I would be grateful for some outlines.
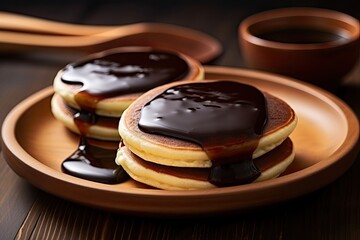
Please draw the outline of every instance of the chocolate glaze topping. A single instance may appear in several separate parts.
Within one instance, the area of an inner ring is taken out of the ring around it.
[[[108,142],[108,145],[113,145],[113,148],[105,147],[97,141],[88,139],[82,136],[77,150],[69,157],[62,163],[62,168],[64,172],[77,177],[97,182],[111,184],[119,183],[127,179],[128,177],[127,173],[123,169],[123,168],[116,165],[114,161],[116,155],[117,143],[112,143]]]
[[[82,87],[75,97],[75,99],[82,109],[88,110],[92,111],[99,100],[131,93],[143,92],[160,85],[182,79],[189,72],[189,67],[186,61],[174,54],[166,52],[156,51],[150,51],[148,52],[117,52],[96,58],[94,58],[68,65],[63,71],[61,79],[64,83],[71,84],[81,84]]]
[[[140,129],[145,132],[173,137],[197,143],[204,149],[214,164],[209,175],[209,181],[218,186],[225,186],[251,182],[260,175],[260,170],[253,164],[252,155],[257,146],[259,136],[262,132],[267,120],[267,113],[265,97],[262,92],[252,86],[231,81],[215,81],[217,82],[194,83],[179,85],[168,89],[146,104],[141,111],[141,116],[138,124]],[[254,139],[253,144],[240,151],[234,149],[229,151],[229,147],[249,141]]]

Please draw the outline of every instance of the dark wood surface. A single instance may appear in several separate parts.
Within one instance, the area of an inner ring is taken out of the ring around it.
[[[154,217],[131,216],[114,213],[79,205],[53,196],[35,188],[19,177],[9,168],[4,159],[0,157],[0,239],[168,239],[360,239],[360,160],[359,155],[351,168],[342,176],[334,182],[315,192],[291,201],[245,213],[226,216],[214,216],[203,218],[167,219]],[[10,1],[0,4],[0,10],[26,14],[64,22],[87,24],[123,24],[148,21],[169,23],[193,28],[207,33],[219,39],[224,48],[224,53],[210,64],[237,67],[244,67],[240,50],[237,44],[237,26],[244,17],[261,10],[289,6],[307,6],[326,7],[346,12],[358,18],[360,14],[359,3],[350,1],[331,1],[303,2],[290,1],[282,3],[271,4],[266,1],[234,1],[160,2],[137,2],[131,1],[120,3],[105,1],[64,2],[60,3],[37,1],[30,4],[29,1]],[[24,98],[51,84],[56,72],[67,63],[76,59],[77,55],[46,53],[12,53],[0,52],[0,124],[11,109]],[[334,93],[351,106],[359,118],[360,117],[360,63]]]

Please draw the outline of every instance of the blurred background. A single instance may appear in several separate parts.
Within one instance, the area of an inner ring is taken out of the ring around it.
[[[215,37],[223,44],[224,48],[223,59],[214,63],[223,65],[236,66],[242,66],[241,55],[233,49],[238,49],[237,38],[237,28],[240,22],[246,17],[257,12],[276,8],[291,7],[316,7],[332,9],[344,12],[358,18],[360,17],[360,1],[352,0],[340,1],[342,0],[300,0],[296,1],[292,0],[245,0],[194,0],[196,1],[185,0],[181,1],[177,0],[173,1],[159,0],[155,1],[137,0],[126,1],[106,0],[74,0],[70,1],[66,0],[61,1],[41,0],[28,1],[24,0],[10,0],[6,1],[0,1],[0,11],[4,11],[34,16],[52,20],[67,22],[71,23],[101,25],[120,25],[141,22],[158,22],[175,24],[196,29],[207,33]],[[226,54],[236,54],[239,60],[238,62],[228,62],[226,59],[235,59],[232,57],[228,58]]]
[[[109,0],[64,0],[60,1],[42,0],[10,0],[0,1],[0,11],[22,14],[52,20],[80,24],[103,25],[122,25],[141,22],[157,22],[173,24],[195,29],[206,33],[218,39],[223,47],[223,54],[209,64],[236,67],[245,67],[238,43],[238,26],[243,19],[255,13],[271,9],[289,7],[314,7],[331,9],[343,12],[359,19],[360,15],[360,1],[356,0],[278,0],[274,1],[270,0],[182,0],[169,1],[165,0],[150,1],[142,0],[121,1]],[[66,64],[79,57],[67,54],[36,53],[32,52],[10,53],[1,48],[0,55],[0,81],[4,81],[13,75],[15,80],[26,77],[28,73],[32,81],[43,82],[39,85],[34,86],[29,83],[29,90],[26,94],[18,88],[18,84],[24,84],[24,82],[12,83],[14,93],[18,92],[19,101],[32,92],[39,90],[40,85],[46,86],[50,85],[56,72]],[[354,91],[353,85],[358,83],[354,81],[343,90],[340,95],[351,96],[350,92]],[[3,89],[0,93],[9,94],[10,91]],[[4,109],[6,113],[10,109]]]

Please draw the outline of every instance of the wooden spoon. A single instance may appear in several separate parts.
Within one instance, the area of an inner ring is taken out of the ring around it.
[[[90,53],[122,46],[148,46],[178,51],[186,54],[198,60],[203,63],[211,61],[221,53],[222,48],[219,42],[211,36],[201,32],[187,28],[173,25],[157,23],[140,23],[121,26],[87,26],[50,21],[31,17],[11,14],[1,13],[0,32],[0,50],[10,51],[39,50],[60,50],[81,51],[86,53]]]

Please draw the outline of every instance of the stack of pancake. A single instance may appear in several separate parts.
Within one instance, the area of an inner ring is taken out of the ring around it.
[[[55,78],[53,85],[55,93],[51,104],[53,115],[72,131],[83,136],[103,140],[119,141],[120,137],[117,130],[119,119],[125,109],[138,97],[144,92],[155,87],[168,83],[176,81],[189,80],[199,80],[203,78],[204,71],[200,63],[182,54],[158,49],[154,49],[147,47],[124,47],[93,54],[79,61],[70,64],[60,71]]]
[[[175,190],[204,189],[245,184],[277,177],[287,168],[294,158],[294,148],[289,136],[296,126],[297,118],[292,108],[284,101],[268,93],[263,92],[256,88],[233,80],[204,80],[197,82],[177,82],[158,87],[145,93],[131,104],[124,112],[119,124],[119,133],[123,141],[117,154],[116,161],[135,180],[160,189]]]

